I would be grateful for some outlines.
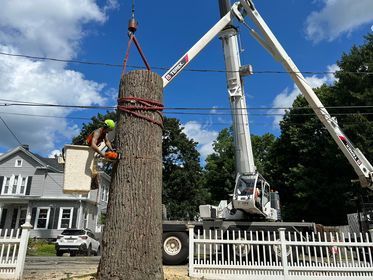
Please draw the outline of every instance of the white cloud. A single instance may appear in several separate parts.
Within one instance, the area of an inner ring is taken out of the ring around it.
[[[100,10],[94,0],[81,1],[69,0],[51,0],[15,1],[1,0],[0,19],[0,43],[15,47],[22,53],[35,55],[46,55],[68,59],[76,55],[77,48],[79,47],[79,41],[83,37],[84,33],[82,28],[84,23],[93,22],[103,23],[106,19],[104,12]]]
[[[373,21],[373,0],[360,0],[356,1],[350,0],[322,0],[325,4],[321,11],[313,12],[309,15],[306,21],[306,34],[308,38],[316,43],[323,40],[332,41],[343,34],[349,34],[362,25],[372,23]]]
[[[201,155],[201,160],[204,161],[209,154],[213,153],[213,149],[212,145],[214,140],[216,140],[218,133],[217,131],[211,130],[206,129],[203,125],[195,121],[191,121],[182,126],[184,127],[183,131],[188,137],[198,143],[197,149]]]
[[[61,151],[59,150],[53,150],[53,152],[52,150],[48,156],[48,158],[55,158],[55,156],[57,156],[61,155]]]
[[[274,127],[279,128],[279,123],[282,119],[285,112],[285,108],[290,108],[297,96],[301,94],[301,93],[297,86],[294,83],[292,90],[290,92],[288,88],[284,89],[281,93],[276,96],[271,106],[279,109],[272,109],[267,112],[273,114],[279,114],[275,116],[274,115],[274,119],[273,123]],[[327,74],[321,77],[314,75],[310,77],[305,77],[306,82],[313,88],[321,87],[323,84],[333,84],[336,80],[336,79],[333,73],[340,68],[335,64],[327,67]]]
[[[106,11],[117,7],[117,0],[108,0],[103,8],[99,7],[94,0],[79,1],[71,0],[56,0],[10,1],[0,0],[0,51],[6,53],[53,57],[69,59],[77,56],[81,40],[85,35],[84,24],[93,23],[103,24],[107,18]],[[66,69],[66,64],[53,62],[41,61],[36,62],[26,58],[5,56],[0,56],[0,98],[4,99],[53,104],[86,105],[103,105],[108,101],[102,92],[110,92],[110,89],[106,89],[104,84],[87,80],[82,73]],[[65,118],[74,109],[43,107],[0,107],[0,114],[17,137],[24,144],[29,144],[31,149],[46,154],[55,149],[57,140],[70,141],[72,136],[79,133],[79,128]],[[0,127],[0,146],[11,147],[18,145],[18,143],[5,126],[1,122]],[[62,118],[46,118],[17,115],[15,113],[58,116]]]

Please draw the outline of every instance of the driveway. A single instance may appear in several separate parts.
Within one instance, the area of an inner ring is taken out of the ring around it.
[[[96,272],[100,257],[85,257],[81,256],[73,257],[67,255],[62,257],[27,257],[25,265],[24,276],[24,280],[35,280],[72,279],[78,275],[80,280],[87,280],[91,278],[90,275]],[[186,280],[190,279],[187,275],[187,265],[181,266],[164,266],[165,279],[170,280]],[[83,277],[85,275],[88,277]]]

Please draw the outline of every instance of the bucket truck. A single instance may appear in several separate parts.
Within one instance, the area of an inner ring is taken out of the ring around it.
[[[220,20],[186,53],[163,75],[163,83],[165,88],[215,36],[221,36],[227,73],[227,84],[229,99],[232,111],[237,175],[232,201],[228,204],[225,200],[217,207],[206,205],[200,207],[202,221],[193,222],[195,230],[202,229],[214,229],[219,228],[223,230],[231,229],[250,230],[273,230],[281,227],[289,230],[304,231],[315,230],[315,224],[309,223],[266,222],[269,220],[277,220],[279,208],[276,193],[270,193],[269,184],[255,168],[251,144],[242,77],[245,73],[241,67],[237,37],[237,31],[232,22],[236,20],[246,26],[245,17],[249,17],[258,28],[259,32],[249,27],[250,33],[275,59],[281,63],[294,81],[317,116],[327,129],[354,169],[358,176],[362,187],[366,187],[373,190],[373,167],[358,148],[355,148],[339,126],[335,118],[331,117],[313,90],[308,84],[299,70],[283,48],[256,9],[252,0],[241,0],[230,6],[229,0],[220,0],[220,4],[222,15]],[[163,221],[163,255],[165,264],[177,264],[185,261],[188,251],[186,224],[181,222]],[[267,221],[252,221],[251,217],[261,217]],[[246,73],[250,73],[250,67],[244,67]]]

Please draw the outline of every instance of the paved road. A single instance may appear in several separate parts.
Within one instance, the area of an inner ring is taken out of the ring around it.
[[[24,279],[36,279],[40,280],[49,279],[62,279],[74,276],[86,275],[96,272],[99,261],[99,257],[71,257],[67,255],[62,257],[27,257],[26,260],[24,274]]]
[[[69,277],[88,275],[96,272],[100,257],[84,257],[82,256],[72,257],[65,255],[61,257],[52,256],[50,257],[27,257],[25,265],[24,276],[24,280],[46,280],[69,279]],[[187,265],[182,266],[164,266],[165,279],[181,279],[179,280],[190,279],[187,276]]]

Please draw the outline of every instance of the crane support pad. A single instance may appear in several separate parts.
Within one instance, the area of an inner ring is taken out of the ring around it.
[[[95,152],[87,146],[75,145],[65,145],[65,157],[64,178],[63,193],[74,193],[87,194],[90,190],[91,184],[91,180],[93,173],[94,156]]]

